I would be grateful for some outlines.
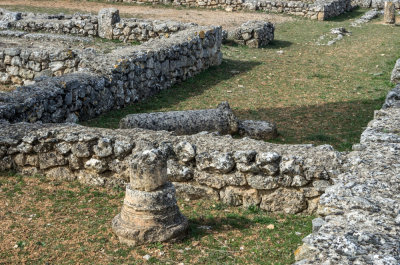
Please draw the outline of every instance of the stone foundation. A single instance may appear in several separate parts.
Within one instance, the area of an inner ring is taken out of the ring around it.
[[[36,124],[22,123],[14,124],[2,123],[0,129],[0,170],[14,169],[26,175],[40,174],[61,179],[76,179],[84,184],[110,186],[127,184],[131,177],[131,162],[142,150],[158,148],[167,156],[167,178],[175,185],[178,196],[191,199],[204,198],[213,198],[228,204],[247,207],[251,205],[259,206],[263,209],[273,212],[295,213],[304,212],[312,213],[316,210],[318,199],[325,189],[340,172],[343,155],[335,151],[329,146],[312,147],[311,145],[279,145],[248,139],[234,139],[229,136],[215,136],[211,134],[198,134],[187,136],[177,136],[164,131],[149,131],[141,129],[128,129],[118,130],[89,128],[83,126],[60,124]]]

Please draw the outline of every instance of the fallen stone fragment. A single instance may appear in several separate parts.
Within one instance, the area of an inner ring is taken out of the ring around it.
[[[254,139],[263,140],[267,140],[272,139],[277,137],[277,129],[275,124],[270,122],[264,121],[245,120],[239,122],[239,134],[242,136],[247,136]]]
[[[193,134],[205,131],[217,131],[222,134],[229,134],[236,133],[238,129],[238,121],[235,115],[234,115],[227,102],[223,102],[215,109],[181,111],[161,112],[154,113],[132,114],[127,116],[120,121],[120,128],[124,129],[133,128],[141,128],[153,130],[160,130],[173,131],[179,135]]]

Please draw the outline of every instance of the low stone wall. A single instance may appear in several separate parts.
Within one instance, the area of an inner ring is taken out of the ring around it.
[[[241,45],[245,45],[254,48],[258,48],[266,45],[273,41],[275,28],[273,24],[269,22],[259,21],[248,21],[237,28],[231,31],[227,32],[226,39],[234,42]]]
[[[130,174],[129,166],[133,158],[137,153],[147,149],[159,148],[168,158],[168,179],[174,183],[179,196],[192,199],[204,197],[220,200],[231,205],[247,207],[251,205],[258,205],[265,210],[275,212],[295,213],[315,211],[320,195],[339,172],[342,161],[341,153],[333,151],[330,146],[313,147],[309,145],[279,145],[248,139],[234,139],[229,136],[215,136],[211,134],[200,134],[188,136],[176,136],[164,131],[157,132],[140,129],[132,129],[116,130],[84,127],[76,125],[58,124],[21,123],[13,124],[3,123],[0,127],[0,170],[16,169],[24,175],[41,174],[61,179],[77,179],[84,184],[113,186],[128,183]]]
[[[98,56],[94,53],[83,53],[77,68],[80,73],[66,75],[59,77],[48,78],[29,86],[20,87],[10,93],[0,93],[0,118],[13,122],[27,121],[32,122],[38,121],[47,122],[73,122],[86,120],[115,108],[119,108],[131,103],[142,100],[192,76],[211,66],[220,64],[222,59],[220,50],[222,35],[220,27],[196,27],[173,34],[167,38],[154,39],[139,46],[129,46],[118,48],[109,53]],[[49,62],[49,67],[61,65],[61,61],[56,61],[52,66]],[[66,63],[74,53],[67,53]],[[78,61],[74,60],[74,67]]]
[[[351,2],[353,6],[357,6],[365,8],[370,8],[383,9],[384,7],[385,0],[352,0]],[[395,6],[396,9],[400,9],[400,0],[392,0],[389,2],[393,2]]]
[[[230,11],[240,10],[244,9],[251,10],[259,10],[271,12],[285,13],[315,19],[323,20],[343,13],[351,10],[351,5],[350,0],[329,0],[307,1],[279,1],[257,0],[173,0],[175,1],[167,0],[109,0],[112,2],[139,3],[164,4],[171,4],[177,6],[202,7],[205,8],[221,8]]]
[[[18,19],[14,19],[7,21],[7,25],[3,26],[3,29],[13,29],[31,32],[42,32],[64,34],[73,34],[83,36],[103,36],[99,31],[99,15],[83,14],[77,13],[73,15],[54,15],[44,14],[22,13],[17,13],[20,14]],[[168,35],[197,25],[190,23],[183,23],[175,21],[169,21],[149,20],[133,18],[120,18],[117,11],[115,19],[109,21],[110,33],[106,38],[124,41],[143,42],[156,37]],[[5,22],[10,16],[7,14],[14,13],[3,9],[0,12],[0,20],[4,19]]]
[[[9,48],[0,48],[0,84],[29,85],[30,82],[26,80],[32,80],[41,76],[59,76],[76,71],[77,70],[80,59],[74,50],[67,48],[44,47],[36,48],[25,47],[21,48],[10,48],[16,45],[10,42]]]
[[[399,159],[400,153],[400,137],[398,133],[400,129],[400,83],[389,94],[382,109],[375,112],[374,118],[362,134],[360,144],[353,145],[353,151],[349,153],[343,166],[343,172],[334,181],[334,185],[327,188],[325,192],[321,197],[317,212],[321,217],[313,220],[313,233],[303,239],[303,244],[295,253],[297,265],[312,264],[385,264],[395,265],[400,264],[400,251],[399,247],[400,229],[400,183],[399,179],[400,171]]]

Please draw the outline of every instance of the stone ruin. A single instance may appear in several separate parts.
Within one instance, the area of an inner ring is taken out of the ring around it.
[[[175,197],[175,187],[168,181],[167,172],[167,159],[163,151],[155,148],[150,150],[146,150],[136,155],[132,160],[130,182],[127,186],[124,202],[120,213],[112,220],[112,228],[119,238],[121,243],[125,243],[131,246],[154,242],[173,241],[181,239],[187,234],[188,226],[188,221],[179,211]]]
[[[213,132],[217,132],[222,135],[226,134],[246,136],[250,137],[254,139],[265,140],[274,139],[277,135],[276,125],[270,122],[265,121],[239,120],[234,114],[227,102],[223,102],[215,109],[181,111],[161,112],[152,113],[132,114],[128,115],[120,121],[120,129],[135,128],[140,128],[159,131],[159,130],[172,131],[179,135],[184,135],[200,133],[204,131]]]
[[[226,41],[231,41],[240,45],[245,45],[251,48],[259,48],[267,45],[274,40],[274,34],[275,28],[273,24],[269,22],[255,21],[249,21],[244,23],[239,27],[226,33],[225,37]]]
[[[290,0],[280,1],[258,0],[183,0],[173,0],[175,1],[165,0],[110,0],[110,2],[138,3],[165,4],[171,4],[175,6],[181,6],[211,8],[221,8],[227,11],[246,10],[255,10],[278,13],[284,13],[292,15],[306,17],[312,19],[325,20],[329,18],[337,16],[351,10],[352,8],[351,0]]]
[[[180,213],[176,205],[175,192],[178,197],[191,199],[206,198],[215,199],[230,205],[246,207],[253,206],[272,212],[319,214],[313,222],[313,233],[303,239],[303,245],[295,252],[297,264],[400,264],[400,255],[398,245],[400,232],[399,153],[400,85],[389,93],[384,105],[362,134],[360,144],[354,145],[352,152],[338,152],[328,145],[281,145],[245,138],[240,139],[203,132],[191,135],[179,135],[165,131],[154,131],[138,128],[112,130],[86,127],[64,122],[85,120],[145,98],[221,62],[222,31],[220,27],[200,27],[196,25],[153,21],[116,19],[116,11],[109,10],[113,39],[128,42],[117,45],[111,42],[108,51],[103,51],[94,44],[91,36],[99,36],[99,28],[108,38],[112,32],[99,25],[99,18],[91,15],[57,16],[20,13],[1,13],[2,36],[9,36],[2,54],[2,71],[16,73],[9,78],[29,84],[9,93],[0,93],[0,171],[13,169],[25,175],[40,174],[59,179],[76,180],[87,185],[116,186],[128,186],[121,213],[114,218],[112,225],[121,242],[136,245],[155,241],[178,240],[187,233],[187,221]],[[61,51],[52,52],[53,42],[61,43]],[[128,41],[140,41],[149,40],[139,45],[130,45]],[[73,33],[81,36],[53,35],[56,33]],[[20,41],[21,47],[11,47],[11,43]],[[39,46],[37,40],[44,42],[49,49]],[[392,79],[396,82],[397,64]],[[63,40],[70,43],[64,47]]]

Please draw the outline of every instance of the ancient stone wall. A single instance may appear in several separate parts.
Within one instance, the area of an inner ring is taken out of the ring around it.
[[[23,47],[21,48],[10,48],[16,44],[12,44],[7,48],[0,48],[0,83],[4,84],[29,85],[28,80],[32,80],[41,76],[58,76],[76,71],[80,60],[75,50],[67,48],[44,47],[38,48]]]
[[[284,13],[316,19],[323,20],[333,16],[336,16],[351,10],[350,0],[326,0],[310,1],[306,0],[302,1],[279,1],[257,0],[173,0],[175,1],[167,0],[109,0],[113,2],[140,3],[163,4],[170,4],[178,6],[200,7],[209,8],[220,8],[225,9],[228,11],[232,11],[245,9],[250,10],[260,10],[272,12]]]
[[[353,6],[359,6],[365,8],[370,8],[383,9],[384,7],[384,3],[388,0],[352,0],[351,2]],[[400,1],[398,0],[392,0],[389,2],[393,2],[395,6],[396,9],[400,9]]]
[[[64,34],[74,34],[82,36],[100,36],[99,31],[99,26],[98,15],[86,14],[82,14],[78,13],[73,15],[57,15],[26,13],[19,13],[18,19],[10,19],[8,14],[13,13],[3,9],[0,12],[0,19],[7,23],[0,28],[7,29],[13,29],[31,32],[42,32]],[[111,35],[106,38],[126,41],[143,42],[156,37],[168,35],[181,30],[187,29],[196,25],[192,23],[183,23],[175,21],[170,21],[148,20],[133,18],[119,18],[118,14],[118,22],[110,24],[111,28]]]
[[[175,136],[171,133],[163,131],[158,132],[139,129],[116,130],[84,127],[75,125],[59,124],[20,123],[14,124],[3,123],[0,127],[0,170],[15,169],[26,175],[41,174],[62,179],[77,179],[83,183],[91,185],[123,185],[129,181],[131,162],[135,155],[147,149],[159,148],[168,157],[167,172],[169,180],[174,183],[178,195],[185,198],[195,199],[204,197],[219,200],[230,205],[241,206],[259,205],[264,210],[275,212],[295,213],[315,211],[320,196],[335,176],[339,175],[342,158],[341,153],[332,150],[330,146],[313,147],[309,145],[279,145],[248,139],[234,139],[229,136],[215,136],[211,134],[200,134],[188,136]]]
[[[109,53],[98,56],[94,53],[87,52],[82,54],[79,63],[75,59],[73,65],[78,69],[79,73],[44,79],[32,85],[17,88],[16,90],[8,93],[0,93],[0,118],[13,122],[27,121],[32,122],[38,121],[47,122],[75,122],[89,119],[114,108],[119,108],[131,103],[141,100],[188,78],[211,66],[220,64],[222,59],[220,49],[222,38],[221,27],[196,27],[174,33],[170,36],[151,40],[139,46],[127,46],[118,48]],[[74,53],[65,52],[65,62],[55,57],[53,64],[49,63],[49,67],[57,68],[68,61]],[[14,53],[20,52],[17,48]],[[8,54],[7,61],[11,58]],[[29,56],[27,63],[29,68]],[[60,53],[61,57],[64,53]]]

